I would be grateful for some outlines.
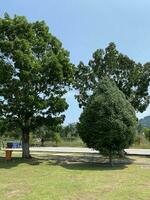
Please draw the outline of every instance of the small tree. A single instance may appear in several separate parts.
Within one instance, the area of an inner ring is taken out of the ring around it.
[[[135,130],[134,130],[136,123],[135,111],[131,105],[126,99],[124,94],[119,90],[115,83],[106,78],[101,80],[100,84],[97,89],[94,93],[90,98],[84,110],[80,117],[80,121],[78,127],[79,134],[84,142],[86,143],[89,148],[93,148],[99,151],[104,155],[108,155],[111,166],[112,164],[112,156],[116,154],[125,148],[129,147],[133,142]]]
[[[55,132],[53,135],[53,140],[56,144],[57,147],[58,143],[62,142],[61,141],[61,137],[59,132]]]

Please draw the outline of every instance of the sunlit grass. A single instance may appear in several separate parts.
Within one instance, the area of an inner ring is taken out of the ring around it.
[[[74,154],[67,155],[62,154],[62,156],[51,154],[33,154],[36,158],[29,160],[23,160],[20,158],[15,158],[11,161],[6,161],[1,157],[0,159],[0,200],[38,200],[132,200],[150,200],[150,158],[142,157],[135,157],[127,158],[123,164],[115,164],[112,168],[105,164],[100,164],[100,160],[96,160],[99,162],[91,162],[92,158],[88,155]],[[20,154],[14,153],[13,157],[20,156]],[[3,156],[4,155],[1,151],[1,156]],[[86,160],[83,160],[84,156]],[[99,158],[103,160],[103,158]]]

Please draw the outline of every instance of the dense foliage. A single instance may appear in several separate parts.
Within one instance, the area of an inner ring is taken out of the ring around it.
[[[85,106],[87,102],[89,97],[93,92],[96,88],[101,78],[107,75],[110,79],[114,80],[119,88],[125,95],[128,100],[136,110],[142,112],[146,109],[149,104],[149,99],[148,88],[150,80],[150,63],[146,63],[145,65],[139,64],[141,63],[136,63],[131,59],[129,57],[122,54],[117,50],[114,43],[110,43],[105,50],[99,49],[93,53],[93,57],[86,66],[82,61],[76,69],[75,79],[76,79],[75,83],[75,87],[79,90],[79,95],[76,96],[78,100],[80,107]]]
[[[78,137],[79,135],[77,129],[77,127],[76,123],[71,123],[73,124],[69,124],[63,127],[62,126],[61,133],[61,137],[65,139],[74,139]]]
[[[150,116],[147,116],[139,120],[139,122],[142,126],[146,128],[150,128]]]
[[[79,134],[83,140],[89,148],[93,148],[97,150],[102,154],[109,155],[110,161],[111,163],[112,155],[116,154],[125,148],[129,147],[133,143],[135,130],[136,121],[135,112],[133,108],[130,103],[126,100],[125,96],[118,88],[115,83],[106,78],[104,78],[100,83],[97,89],[94,93],[90,98],[80,117],[80,121],[78,127]]]
[[[18,127],[22,130],[23,157],[29,158],[29,131],[36,127],[44,125],[49,126],[54,126],[64,121],[64,115],[59,115],[66,110],[68,106],[63,95],[67,92],[67,88],[72,80],[72,65],[69,59],[69,53],[62,46],[61,42],[49,32],[49,29],[44,21],[28,22],[25,17],[15,16],[11,19],[6,13],[4,18],[0,18],[0,118],[7,120],[11,124],[13,128]]]
[[[145,137],[150,143],[150,128],[145,128],[144,131]]]

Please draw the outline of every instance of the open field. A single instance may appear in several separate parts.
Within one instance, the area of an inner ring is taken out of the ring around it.
[[[33,153],[34,158],[30,160],[22,160],[19,153],[12,154],[15,158],[11,161],[4,161],[3,154],[1,151],[0,156],[0,200],[47,200],[150,200],[150,157],[129,157],[120,161],[116,160],[115,161],[114,167],[110,168],[106,163],[106,159],[97,155],[79,154]]]

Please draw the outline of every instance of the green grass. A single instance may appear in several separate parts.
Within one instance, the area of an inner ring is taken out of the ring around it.
[[[36,158],[29,160],[23,160],[20,158],[20,154],[13,154],[13,161],[5,161],[1,151],[0,166],[0,200],[66,200],[150,200],[150,158],[142,157],[133,157],[122,160],[122,164],[117,162],[112,168],[105,164],[98,163],[101,161],[106,162],[105,158],[99,158],[96,154],[94,157],[95,159],[87,154],[83,155],[83,154],[58,155],[54,154],[33,154]]]

